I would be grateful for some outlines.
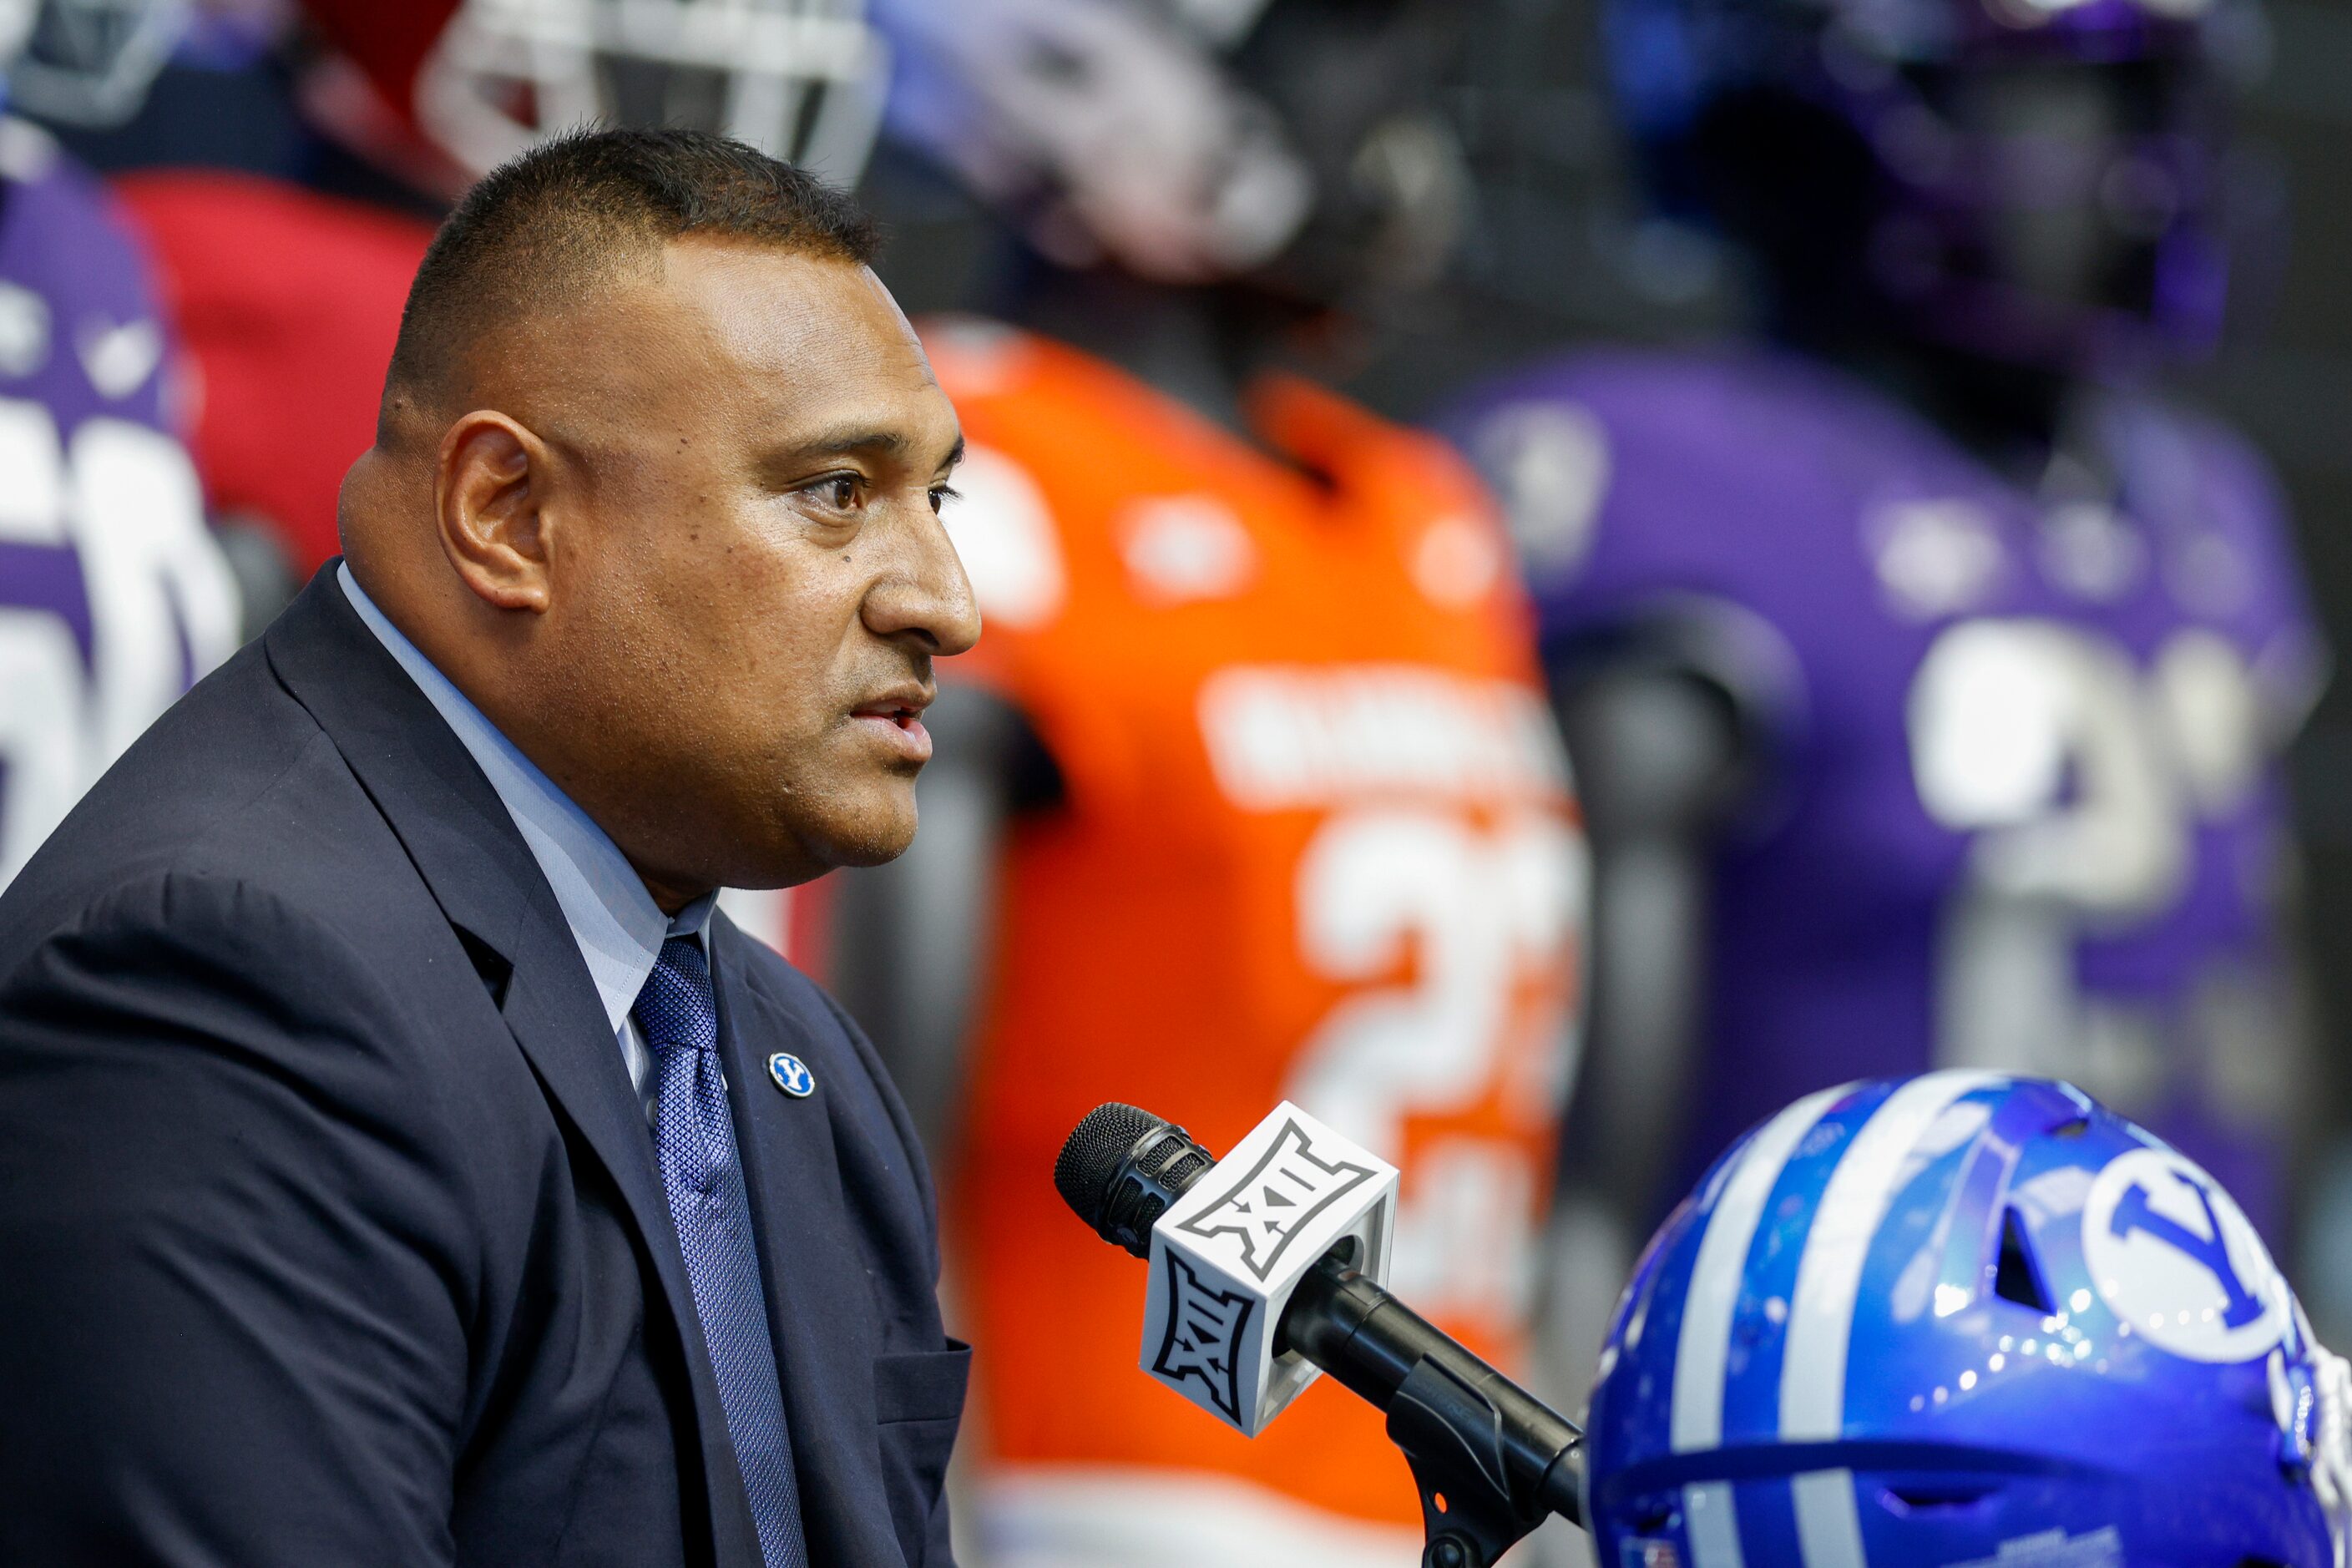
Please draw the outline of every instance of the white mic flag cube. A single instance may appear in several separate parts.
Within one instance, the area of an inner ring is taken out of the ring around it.
[[[1377,1284],[1388,1278],[1398,1183],[1396,1169],[1286,1101],[1194,1184],[1153,1226],[1140,1365],[1155,1378],[1252,1437],[1320,1373],[1300,1355],[1275,1352],[1276,1327],[1300,1279],[1345,1238],[1356,1239],[1355,1268]]]

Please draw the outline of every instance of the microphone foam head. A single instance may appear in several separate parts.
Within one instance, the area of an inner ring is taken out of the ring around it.
[[[1109,1101],[1088,1112],[1069,1135],[1055,1163],[1054,1178],[1058,1193],[1084,1222],[1096,1227],[1121,1169],[1145,1135],[1167,1123],[1139,1107]]]
[[[1137,1107],[1111,1101],[1088,1113],[1068,1137],[1055,1163],[1055,1185],[1074,1212],[1099,1236],[1140,1258],[1149,1256],[1150,1229],[1161,1213],[1216,1162],[1180,1127]]]

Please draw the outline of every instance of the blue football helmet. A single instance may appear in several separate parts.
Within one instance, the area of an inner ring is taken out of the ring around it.
[[[2000,359],[2078,370],[2203,348],[2219,333],[2231,233],[2258,225],[2224,200],[2247,182],[2225,178],[2229,98],[2264,47],[2255,0],[1606,0],[1604,42],[1618,104],[1651,196],[1665,216],[1723,233],[1762,255],[1768,278],[1836,311],[1874,308],[1906,331]]]
[[[1737,1143],[1667,1221],[1643,1258],[1614,1318],[1589,1415],[1588,1508],[1600,1563],[1614,1568],[2342,1568],[2352,1510],[2347,1364],[2316,1345],[2294,1296],[2239,1207],[2200,1167],[2069,1086],[1980,1072],[1948,1071],[1823,1090],[1791,1106]]]

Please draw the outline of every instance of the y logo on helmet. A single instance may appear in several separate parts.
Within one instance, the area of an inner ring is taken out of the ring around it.
[[[1171,1300],[1166,1330],[1151,1370],[1172,1382],[1192,1377],[1204,1386],[1213,1404],[1232,1421],[1240,1422],[1240,1342],[1255,1300],[1246,1294],[1218,1290],[1213,1281],[1202,1279],[1181,1254],[1170,1253],[1167,1277]]]
[[[2282,1340],[2293,1313],[2289,1290],[2251,1224],[2220,1184],[2192,1162],[2169,1151],[2141,1149],[2113,1160],[2097,1176],[2084,1211],[2083,1254],[2093,1280],[2108,1307],[2138,1335],[2176,1355],[2200,1362],[2227,1363],[2260,1359]]]
[[[1182,1230],[1203,1238],[1228,1234],[1239,1239],[1243,1265],[1260,1281],[1267,1280],[1294,1237],[1323,1210],[1373,1176],[1372,1169],[1343,1159],[1326,1161],[1317,1155],[1304,1129],[1295,1121],[1286,1122],[1266,1152],[1218,1200],[1180,1225]]]

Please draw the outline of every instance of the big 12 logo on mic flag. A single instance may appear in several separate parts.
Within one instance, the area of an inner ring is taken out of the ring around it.
[[[1395,1168],[1286,1101],[1188,1190],[1157,1222],[1152,1233],[1141,1366],[1155,1378],[1252,1437],[1320,1373],[1296,1353],[1276,1354],[1276,1327],[1299,1279],[1345,1238],[1355,1240],[1354,1267],[1377,1284],[1387,1279],[1398,1182]]]

